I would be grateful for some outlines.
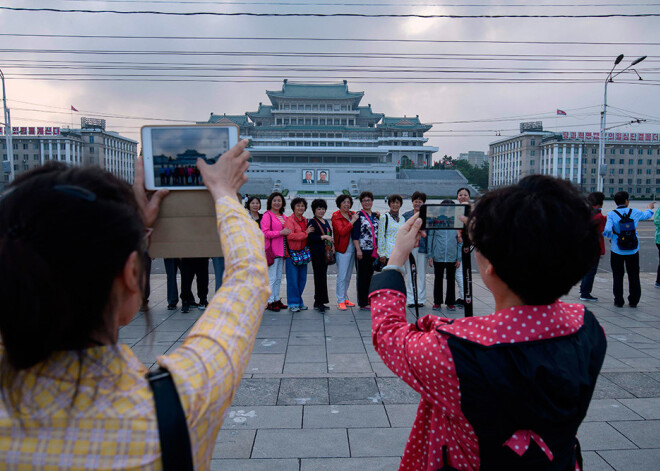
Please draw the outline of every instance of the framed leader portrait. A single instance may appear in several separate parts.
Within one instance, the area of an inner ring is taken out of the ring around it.
[[[314,178],[314,170],[310,169],[305,169],[303,170],[302,171],[302,183],[305,184],[313,184],[315,183]]]
[[[317,177],[317,183],[320,184],[328,184],[329,182],[329,170],[325,169],[321,170],[318,170]]]

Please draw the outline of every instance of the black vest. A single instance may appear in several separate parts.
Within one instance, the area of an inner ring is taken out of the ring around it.
[[[478,439],[482,471],[495,470],[533,470],[574,471],[576,460],[581,464],[581,458],[576,435],[579,426],[586,414],[605,355],[606,343],[604,332],[590,311],[585,310],[583,326],[573,334],[546,340],[484,346],[445,332],[452,355],[460,384],[462,412],[473,427]],[[554,455],[552,462],[532,438],[528,450],[520,457],[504,444],[517,430],[531,430],[541,437]]]

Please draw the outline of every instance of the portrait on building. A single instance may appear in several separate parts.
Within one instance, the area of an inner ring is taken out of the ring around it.
[[[314,170],[310,169],[305,169],[303,170],[302,171],[302,183],[305,184],[314,184]]]
[[[317,179],[317,183],[320,184],[327,184],[330,182],[329,177],[329,173],[330,173],[328,169],[321,169],[323,170],[318,170]]]
[[[215,163],[220,156],[229,149],[229,136],[226,128],[220,128],[215,129],[189,127],[191,128],[165,129],[153,128],[152,133],[154,172],[155,180],[159,181],[159,186],[179,186],[202,185],[201,177],[196,165],[197,159],[201,158],[210,164]]]

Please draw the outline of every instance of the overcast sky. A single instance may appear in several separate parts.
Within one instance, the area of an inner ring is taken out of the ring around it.
[[[192,123],[207,120],[210,114],[240,114],[257,109],[259,102],[269,103],[264,90],[280,90],[283,77],[293,81],[340,81],[347,78],[350,91],[364,91],[362,104],[388,116],[419,116],[423,123],[434,123],[428,144],[440,147],[435,159],[472,150],[488,151],[488,143],[502,136],[516,134],[521,121],[542,120],[546,130],[598,131],[605,78],[618,54],[626,54],[619,70],[641,55],[650,56],[635,68],[644,80],[640,82],[633,73],[620,75],[608,88],[608,125],[622,133],[660,130],[660,18],[509,18],[503,19],[202,16],[170,16],[150,14],[23,12],[0,10],[0,69],[4,72],[13,125],[58,126],[78,125],[81,116],[106,118],[108,129],[139,141],[139,128],[146,124]],[[544,0],[531,6],[518,0],[301,0],[249,2],[242,0],[219,2],[182,0],[178,2],[124,0],[104,1],[40,0],[2,1],[3,7],[175,12],[335,13],[442,15],[587,15],[660,13],[660,6],[652,0]],[[11,34],[222,37],[243,39],[213,40],[19,37]],[[341,38],[403,40],[416,41],[378,42],[337,41]],[[119,51],[160,51],[156,54],[115,54]],[[557,108],[568,112],[566,117],[555,116]],[[286,58],[280,53],[310,53]],[[538,44],[551,41],[584,44]],[[414,42],[419,41],[486,41],[482,42]],[[492,43],[512,40],[526,44]],[[640,124],[625,124],[637,119],[646,120]],[[308,38],[334,39],[330,41],[313,41]],[[256,39],[288,37],[293,40]],[[537,83],[541,80],[570,83]],[[72,104],[80,113],[69,111]],[[513,83],[486,83],[495,80]],[[344,57],[362,53],[363,57]]]

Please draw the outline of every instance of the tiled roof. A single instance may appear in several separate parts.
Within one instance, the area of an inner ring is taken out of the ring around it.
[[[272,117],[272,106],[268,105],[262,105],[260,102],[259,106],[258,111],[254,112],[248,112],[247,115],[251,118],[259,118]]]
[[[418,117],[384,117],[381,126],[399,126],[397,127],[406,126],[420,126],[421,123]]]
[[[346,80],[342,83],[320,84],[296,83],[289,82],[285,80],[280,91],[268,91],[266,92],[269,97],[296,98],[325,99],[349,99],[362,98],[365,92],[349,92]]]
[[[207,123],[218,124],[228,123],[233,123],[242,126],[248,126],[251,124],[245,115],[231,115],[221,114],[223,115],[212,114],[209,119]],[[197,123],[200,124],[205,124],[203,123]]]

